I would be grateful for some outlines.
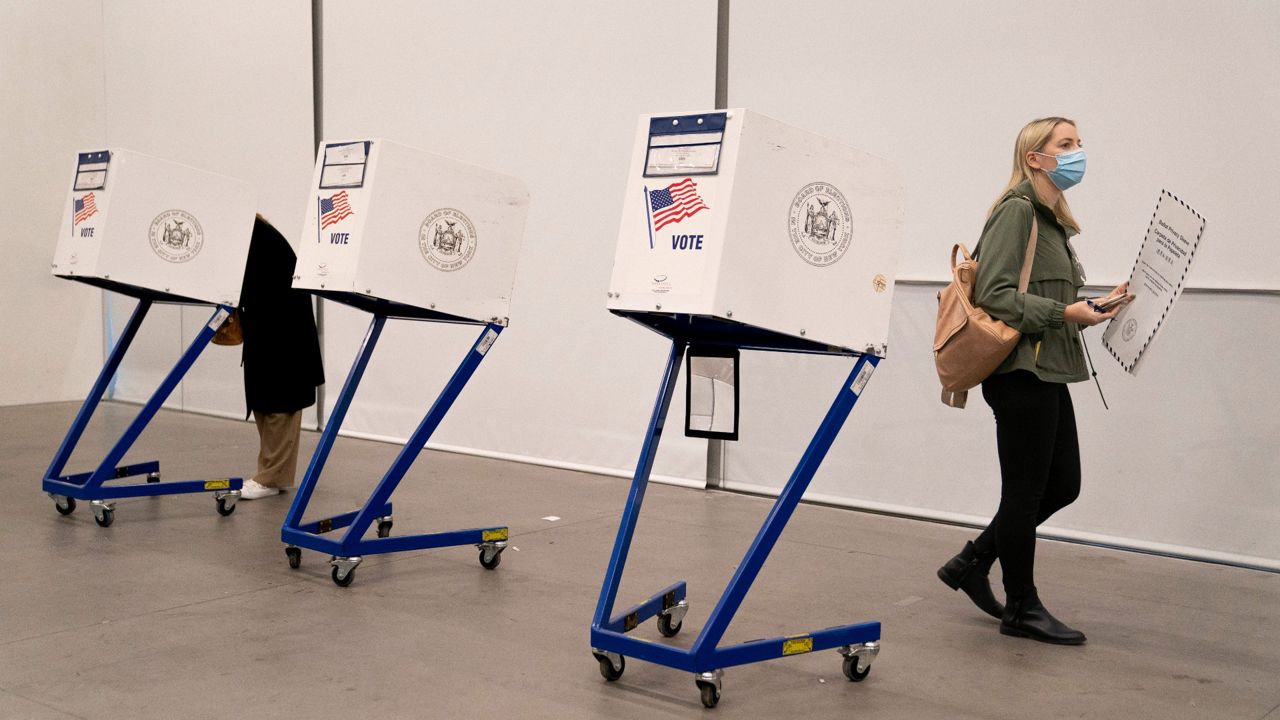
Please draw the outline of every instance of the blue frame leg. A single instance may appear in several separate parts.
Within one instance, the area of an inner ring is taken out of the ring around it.
[[[480,547],[480,563],[488,569],[496,568],[509,535],[507,526],[493,526],[398,537],[387,537],[390,528],[391,496],[484,358],[503,328],[495,324],[486,325],[415,431],[407,441],[360,510],[303,525],[302,517],[381,330],[385,317],[376,315],[324,432],[300,489],[281,530],[281,540],[289,546],[285,549],[291,566],[296,568],[300,561],[299,546],[333,555],[334,581],[341,586],[349,585],[351,574],[365,555],[471,544]],[[319,537],[319,533],[346,527],[341,540]],[[365,534],[376,521],[379,526],[376,538],[365,539]]]
[[[115,346],[108,357],[94,384],[70,427],[45,474],[44,480],[69,480],[61,475],[91,418],[106,392],[124,357],[152,304],[150,300],[140,299]],[[83,480],[74,484],[82,485],[92,473],[82,474]]]
[[[54,458],[42,484],[42,489],[54,497],[59,511],[68,514],[74,507],[67,498],[90,500],[99,525],[108,526],[112,521],[114,505],[107,501],[121,498],[203,492],[214,492],[220,514],[229,515],[234,509],[243,481],[234,477],[159,483],[159,463],[153,461],[124,466],[119,463],[214,336],[216,329],[233,309],[228,306],[217,306],[209,321],[202,327],[178,361],[101,462],[92,472],[65,476],[61,474],[148,311],[153,301],[143,298],[139,303]],[[141,483],[104,485],[109,481],[146,474],[147,482]]]
[[[654,610],[654,598],[612,618],[613,605],[674,385],[674,379],[685,344],[674,339],[672,351],[623,516],[591,628],[591,645],[606,680],[616,680],[621,674],[626,656],[696,673],[704,704],[711,706],[718,702],[721,672],[726,667],[838,647],[845,658],[844,671],[851,681],[863,679],[879,649],[880,622],[868,622],[834,627],[798,635],[758,640],[719,648],[725,632],[880,360],[876,356],[860,355],[788,481],[775,502],[697,639],[688,650],[658,644],[625,635]]]

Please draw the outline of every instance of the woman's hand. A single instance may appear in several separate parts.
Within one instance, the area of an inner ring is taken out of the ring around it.
[[[1068,305],[1064,312],[1064,320],[1084,326],[1092,326],[1114,317],[1132,298],[1130,297],[1115,304],[1105,311],[1100,312],[1087,299]],[[1126,295],[1128,287],[1127,281],[1115,287],[1105,298],[1101,298],[1098,302],[1103,303],[1107,300]]]
[[[1087,300],[1082,300],[1066,306],[1064,313],[1064,321],[1075,323],[1082,326],[1093,326],[1112,318],[1119,312],[1124,303],[1117,304],[1105,312],[1099,312],[1094,309]]]

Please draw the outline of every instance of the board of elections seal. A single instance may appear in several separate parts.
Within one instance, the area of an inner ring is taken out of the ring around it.
[[[149,239],[152,249],[161,258],[172,263],[181,263],[191,260],[199,253],[203,245],[203,232],[200,224],[193,215],[181,209],[172,209],[161,213],[152,221],[149,231]]]
[[[1137,327],[1137,322],[1135,318],[1130,318],[1125,323],[1121,331],[1122,339],[1126,342],[1132,340],[1136,333]]]
[[[814,182],[806,185],[796,194],[790,206],[788,225],[790,241],[798,255],[809,264],[821,267],[832,265],[840,259],[848,249],[852,234],[850,205],[839,189],[826,182]]]
[[[430,265],[439,270],[449,272],[458,270],[467,265],[474,256],[477,244],[477,235],[472,221],[461,211],[451,208],[441,208],[429,214],[421,225],[419,235],[419,246],[423,256]]]

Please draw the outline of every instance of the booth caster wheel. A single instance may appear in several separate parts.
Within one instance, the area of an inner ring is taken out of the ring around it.
[[[102,501],[95,500],[91,502],[96,524],[104,528],[111,526],[114,520],[114,507]]]
[[[678,634],[682,627],[683,618],[686,614],[689,607],[687,601],[681,600],[665,608],[657,615],[657,626],[662,636],[670,638]]]
[[[846,677],[851,681],[856,682],[860,682],[868,676],[870,671],[870,665],[868,664],[859,668],[859,659],[855,656],[844,657],[843,664],[843,671]]]
[[[480,544],[479,561],[482,567],[488,570],[493,570],[497,568],[501,561],[502,553],[506,546],[506,541],[494,541]]]
[[[301,564],[301,549],[295,546],[289,546],[285,548],[285,551],[290,569],[298,569]]]
[[[386,538],[390,536],[393,525],[393,520],[388,517],[379,519],[376,530],[376,536],[379,538]]]
[[[721,686],[723,671],[719,669],[707,672],[699,673],[695,676],[696,685],[699,689],[702,704],[707,708],[713,708],[717,706],[721,696]]]
[[[848,679],[853,682],[860,682],[866,679],[870,671],[872,662],[878,654],[879,648],[879,641],[873,641],[857,645],[840,647],[840,653],[844,656],[843,665],[843,672]]]
[[[671,615],[658,615],[657,625],[661,635],[668,638],[676,636],[680,631],[682,627],[682,621],[677,621],[673,624]]]
[[[332,579],[335,584],[340,587],[349,587],[353,581],[355,568],[362,562],[362,557],[335,557],[329,562],[333,567],[331,574]]]
[[[156,471],[156,472],[147,473],[146,480],[147,483],[156,483],[160,482],[161,478],[160,472]]]
[[[235,510],[237,501],[240,496],[240,491],[233,491],[223,493],[218,493],[215,497],[217,511],[219,515],[225,517],[231,515]]]
[[[720,698],[720,691],[712,684],[704,683],[699,685],[700,691],[700,698],[703,705],[708,708],[713,708],[717,706]]]
[[[54,495],[55,508],[60,515],[67,516],[73,513],[76,508],[76,502],[74,498],[66,496]]]
[[[619,679],[623,674],[625,670],[625,657],[619,654],[605,651],[597,651],[592,653],[598,661],[600,673],[606,681],[613,682]]]

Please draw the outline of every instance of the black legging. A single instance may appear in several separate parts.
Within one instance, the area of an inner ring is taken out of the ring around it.
[[[1066,384],[1044,382],[1027,370],[991,376],[982,383],[982,395],[995,414],[1001,477],[1001,501],[996,514],[989,525],[975,541],[975,548],[981,556],[998,555],[1001,564],[1004,588],[1009,599],[1021,598],[1034,589],[1035,527],[1079,497],[1081,472],[1078,440],[1072,401]]]

